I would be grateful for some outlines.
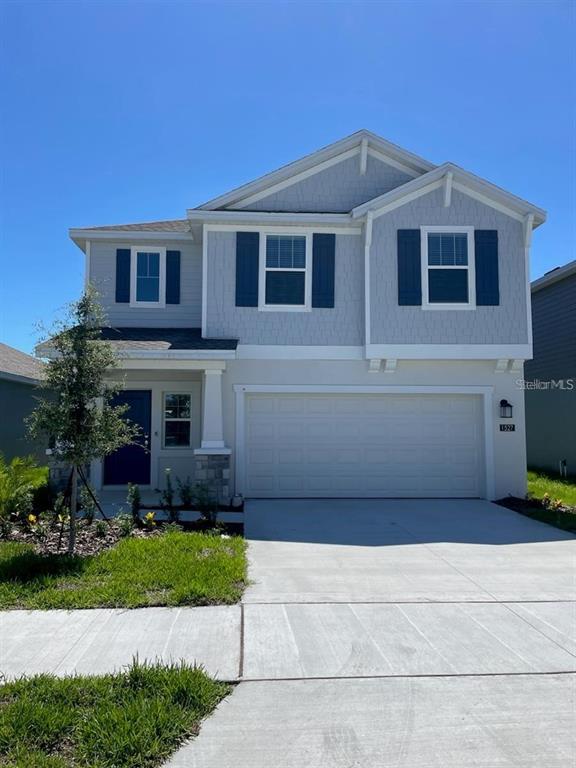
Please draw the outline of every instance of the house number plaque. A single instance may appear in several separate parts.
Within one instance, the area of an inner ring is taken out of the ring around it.
[[[499,424],[500,432],[514,432],[515,430],[515,424]]]

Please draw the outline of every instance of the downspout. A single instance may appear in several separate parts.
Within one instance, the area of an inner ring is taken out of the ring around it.
[[[373,211],[368,211],[366,215],[365,224],[365,242],[364,246],[365,268],[365,352],[367,356],[367,349],[371,342],[371,325],[370,292],[371,288],[370,277],[370,252],[372,240],[373,216]]]

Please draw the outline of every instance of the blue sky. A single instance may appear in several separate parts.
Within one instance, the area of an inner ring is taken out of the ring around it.
[[[1,70],[1,237],[0,339],[30,352],[35,342],[37,322],[50,323],[58,309],[78,295],[82,288],[83,256],[66,235],[69,227],[184,217],[186,209],[364,127],[434,162],[452,161],[548,210],[549,221],[535,233],[532,252],[532,277],[575,258],[575,58],[570,46],[576,36],[575,3],[554,1],[504,2],[246,2],[7,2],[0,2]]]

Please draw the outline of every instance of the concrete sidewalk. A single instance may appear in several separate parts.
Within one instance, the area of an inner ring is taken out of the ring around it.
[[[141,660],[185,661],[204,665],[209,675],[224,680],[236,680],[239,674],[241,606],[216,606],[191,608],[152,608],[128,610],[115,609],[31,611],[12,611],[0,613],[0,673],[7,679],[44,672],[62,675],[75,673],[93,675],[111,672],[127,666],[136,655]]]
[[[199,736],[180,750],[168,762],[166,768],[468,768],[570,768],[576,761],[576,732],[574,728],[575,678],[567,675],[471,677],[259,682],[242,683],[202,726]]]

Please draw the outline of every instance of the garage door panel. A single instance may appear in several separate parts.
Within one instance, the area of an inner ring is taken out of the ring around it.
[[[247,396],[246,415],[246,496],[480,496],[484,493],[483,436],[481,397],[468,395],[370,395],[255,394]]]

